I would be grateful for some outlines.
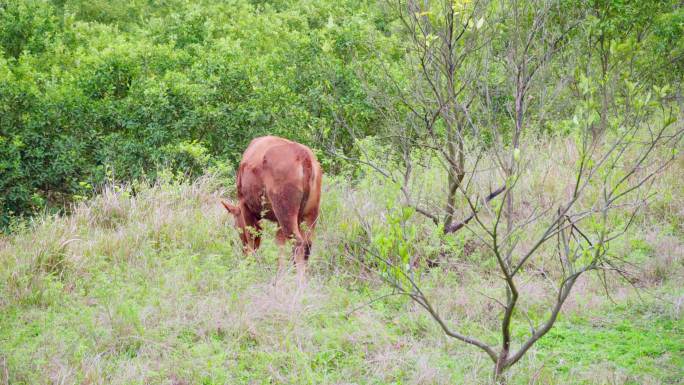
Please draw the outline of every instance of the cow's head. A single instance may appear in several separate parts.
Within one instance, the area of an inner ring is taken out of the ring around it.
[[[233,205],[225,201],[221,201],[222,204],[230,214],[232,214],[234,218],[234,224],[240,236],[245,252],[248,253],[252,252],[259,248],[260,238],[258,235],[259,228],[257,223],[244,212],[239,205]]]

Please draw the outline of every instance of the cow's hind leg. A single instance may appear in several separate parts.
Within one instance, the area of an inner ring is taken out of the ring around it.
[[[309,249],[309,242],[301,233],[298,219],[303,193],[294,186],[286,185],[281,187],[278,191],[269,192],[270,199],[272,204],[273,211],[278,221],[280,228],[277,236],[285,242],[288,239],[294,239],[295,243],[294,248],[294,260],[297,270],[298,276],[302,282],[305,274],[307,250]]]
[[[286,239],[294,239],[293,259],[297,270],[297,274],[300,282],[304,280],[308,254],[309,244],[307,240],[303,237],[299,228],[296,216],[290,217],[282,224],[283,236]]]
[[[306,226],[303,232],[305,243],[304,258],[308,261],[311,249],[313,235],[318,218],[318,208],[307,213],[303,215],[303,220]]]
[[[278,257],[278,271],[279,275],[286,267],[285,247],[287,242],[290,238],[281,227],[279,227],[276,236],[276,242],[278,246],[279,250]]]

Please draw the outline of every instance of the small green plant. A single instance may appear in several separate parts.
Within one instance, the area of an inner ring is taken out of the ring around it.
[[[371,251],[366,252],[366,260],[371,261],[379,258],[379,271],[382,278],[389,281],[392,285],[409,288],[411,284],[410,278],[418,279],[414,272],[417,266],[417,226],[409,221],[415,212],[412,208],[399,206],[392,200],[386,202],[387,215],[382,229],[373,233],[372,238]]]

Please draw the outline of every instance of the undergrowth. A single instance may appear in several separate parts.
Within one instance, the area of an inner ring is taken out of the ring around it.
[[[328,178],[324,184],[322,216],[317,228],[307,287],[298,289],[292,273],[276,274],[277,248],[273,241],[274,225],[267,226],[262,249],[253,257],[243,257],[230,219],[218,201],[228,195],[229,183],[209,175],[193,183],[167,181],[151,186],[109,186],[92,200],[77,204],[70,215],[42,217],[15,229],[14,234],[0,239],[0,384],[351,384],[419,384],[490,383],[491,361],[478,351],[447,338],[423,310],[402,296],[378,297],[392,293],[373,270],[346,250],[366,243],[361,226],[379,227],[388,221],[385,209],[393,189],[369,175],[352,186],[346,179]],[[684,376],[684,299],[681,179],[671,170],[658,180],[659,193],[623,242],[614,245],[613,252],[629,256],[637,267],[628,283],[616,276],[607,277],[611,296],[605,294],[604,282],[591,274],[578,283],[555,328],[509,373],[511,384],[678,384]],[[494,343],[500,314],[497,304],[488,298],[501,294],[486,251],[467,232],[445,238],[436,235],[433,225],[413,216],[414,235],[413,246],[421,265],[420,282],[447,322]],[[526,276],[522,289],[530,300],[521,306],[533,320],[547,297],[543,259]],[[424,267],[428,257],[436,261],[436,267]]]

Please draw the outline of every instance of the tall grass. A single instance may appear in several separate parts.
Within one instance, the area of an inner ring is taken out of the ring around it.
[[[480,352],[445,338],[429,316],[405,298],[392,296],[372,301],[391,292],[359,255],[350,258],[347,249],[368,244],[363,227],[379,233],[387,224],[387,206],[396,194],[393,186],[369,172],[353,183],[344,178],[327,177],[324,184],[322,214],[315,237],[308,287],[299,290],[292,274],[277,275],[277,248],[273,241],[274,224],[266,227],[263,248],[254,256],[244,257],[230,218],[218,202],[233,188],[220,178],[208,176],[191,183],[166,182],[144,187],[108,186],[94,199],[77,204],[68,216],[45,216],[27,224],[0,240],[0,384],[231,384],[235,383],[422,384],[489,383],[491,363]],[[612,296],[606,297],[601,279],[590,275],[581,281],[565,307],[559,324],[510,374],[512,383],[579,383],[612,384],[635,383],[677,383],[683,377],[684,241],[683,237],[684,197],[681,177],[682,157],[655,183],[657,193],[628,235],[612,248],[633,263],[632,283],[608,276]],[[421,262],[420,281],[446,321],[492,341],[500,316],[498,305],[489,298],[502,294],[485,248],[468,231],[443,238],[430,222],[416,216],[409,220],[418,230],[413,251]],[[525,195],[532,199],[560,193],[557,182],[566,176],[564,166],[573,160],[572,150],[562,139],[538,144],[543,148],[531,163]],[[531,317],[538,316],[547,297],[549,266],[541,257],[525,275],[522,309]],[[441,193],[439,169],[424,171],[415,182],[424,186],[423,203]],[[496,185],[496,175],[487,175],[476,181],[481,186]],[[437,267],[425,268],[427,259],[439,261]]]

